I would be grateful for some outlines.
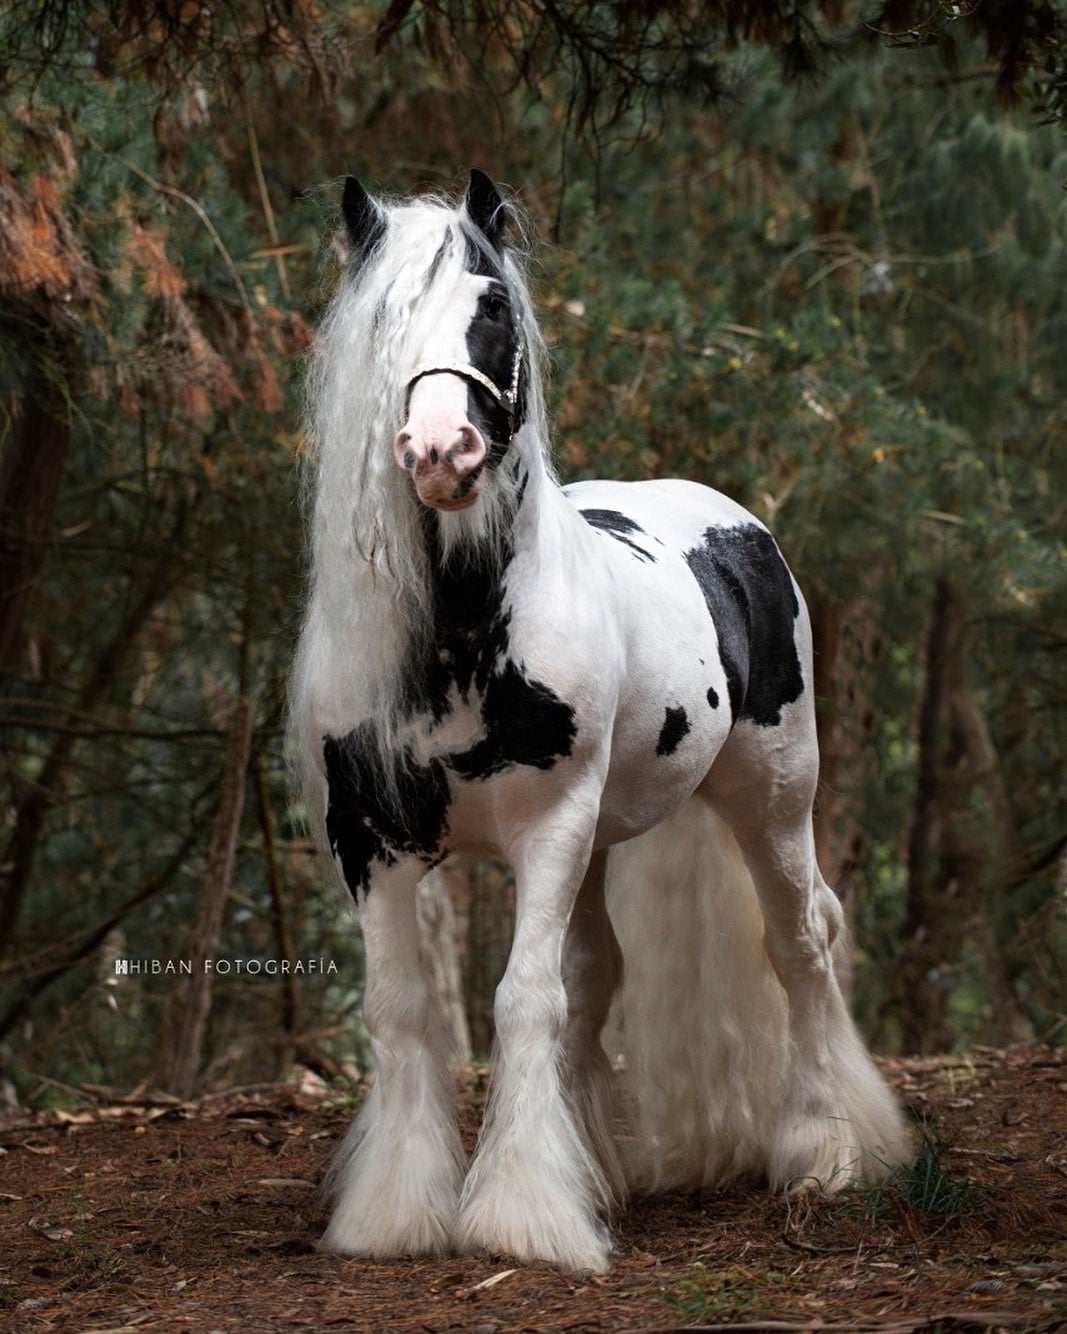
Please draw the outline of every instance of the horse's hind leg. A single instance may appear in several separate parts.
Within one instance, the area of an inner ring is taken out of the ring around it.
[[[366,958],[365,1020],[376,1062],[375,1083],[340,1150],[332,1174],[333,1213],[321,1244],[327,1250],[378,1257],[448,1252],[460,1190],[463,1159],[448,1068],[446,1029],[420,957],[415,890],[425,868],[415,860],[404,860],[374,878],[374,884],[359,906]]]
[[[627,1195],[625,1178],[612,1135],[613,1100],[611,1066],[601,1041],[601,1033],[622,977],[623,963],[622,954],[606,907],[605,880],[608,855],[606,851],[594,854],[572,911],[564,949],[563,974],[568,1010],[564,1041],[564,1075],[579,1122],[611,1188],[614,1203],[621,1205]]]
[[[815,859],[812,808],[818,764],[813,718],[796,716],[774,728],[738,727],[720,755],[705,786],[706,795],[731,826],[756,887],[764,917],[766,952],[787,996],[789,1009],[789,1063],[772,1143],[767,1146],[771,1185],[781,1189],[815,1180],[831,1191],[857,1180],[878,1180],[907,1156],[907,1138],[901,1115],[854,1027],[834,973],[833,946],[844,920],[840,904],[821,876]]]

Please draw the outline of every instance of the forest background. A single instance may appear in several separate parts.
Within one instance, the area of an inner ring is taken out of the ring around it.
[[[344,257],[335,233],[342,173],[393,193],[461,188],[472,164],[511,187],[531,222],[533,283],[554,363],[551,393],[558,464],[563,477],[680,475],[724,489],[770,523],[810,600],[815,625],[822,771],[817,830],[821,862],[854,923],[853,1004],[878,1050],[938,1051],[1027,1039],[1065,1041],[1067,470],[1067,59],[1060,3],[756,0],[682,3],[413,0],[360,4],[336,0],[137,0],[127,3],[0,3],[0,723],[3,728],[0,935],[0,1052],[8,1101],[47,1102],[86,1082],[161,1082],[178,1091],[272,1079],[302,1068],[331,1079],[362,1069],[359,934],[328,869],[315,859],[289,784],[284,743],[285,678],[300,609],[304,546],[299,478],[302,360]],[[423,907],[463,1054],[488,1052],[492,987],[505,962],[511,914],[506,867],[460,862],[436,882]],[[145,960],[229,959],[211,984],[151,971]]]

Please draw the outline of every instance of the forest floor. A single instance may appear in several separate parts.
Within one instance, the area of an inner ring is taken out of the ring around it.
[[[1067,1050],[1021,1047],[954,1057],[888,1060],[882,1066],[902,1099],[925,1128],[929,1146],[919,1169],[882,1191],[789,1199],[746,1188],[636,1200],[616,1224],[617,1252],[606,1276],[575,1275],[487,1256],[374,1263],[317,1253],[313,1244],[324,1223],[314,1192],[330,1149],[351,1113],[334,1099],[282,1087],[237,1091],[185,1104],[140,1090],[123,1099],[96,1088],[78,1110],[41,1112],[0,1120],[0,1325],[26,1331],[285,1330],[567,1331],[697,1329],[882,1331],[1067,1329]],[[468,1131],[476,1125],[476,1078],[463,1089]]]

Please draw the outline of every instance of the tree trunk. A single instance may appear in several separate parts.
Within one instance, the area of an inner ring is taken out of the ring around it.
[[[506,968],[514,931],[514,880],[509,868],[502,862],[487,859],[476,862],[471,870],[467,936],[467,949],[464,969],[472,1049],[476,1056],[487,1057],[491,1052],[495,1031],[493,1009],[496,988]]]
[[[978,923],[985,985],[990,1007],[988,1040],[999,1046],[1034,1040],[1035,1035],[1012,981],[1013,913],[1010,904],[1010,878],[1022,858],[1011,803],[1000,766],[1000,761],[978,697],[963,687],[952,700],[953,730],[972,797],[967,829],[961,830],[957,841],[970,851],[971,872],[981,893],[981,909]]]
[[[243,695],[235,703],[231,731],[224,759],[220,802],[201,896],[200,913],[189,954],[192,970],[180,999],[176,1031],[168,1058],[164,1084],[177,1097],[190,1098],[195,1087],[212,996],[214,974],[211,966],[220,936],[225,907],[229,895],[244,801],[246,776],[250,757],[255,704]]]
[[[0,681],[14,676],[21,652],[24,621],[46,549],[46,543],[67,458],[71,432],[69,412],[54,383],[36,360],[28,373],[0,485]]]
[[[262,753],[258,749],[252,765],[271,907],[271,921],[277,955],[280,960],[295,962],[296,954],[286,907],[286,896],[281,867],[277,854],[275,829]],[[278,1065],[282,1072],[292,1059],[299,1020],[299,992],[296,975],[290,970],[282,973],[279,979],[281,1008]]]
[[[961,603],[945,577],[937,581],[927,637],[925,680],[919,715],[916,796],[907,858],[908,878],[904,936],[898,987],[902,1045],[905,1052],[943,1051],[950,1044],[943,966],[947,956],[956,952],[945,936],[950,920],[958,918],[961,906],[944,901],[959,890],[940,882],[947,799],[945,747],[950,725],[949,713],[953,692],[962,682],[964,623]]]
[[[838,704],[836,688],[840,640],[841,608],[837,605],[820,600],[811,604],[811,614],[814,656],[814,692],[816,703],[816,723],[820,762],[818,799],[814,815],[814,830],[816,858],[825,877],[832,883],[835,878],[834,837],[837,803],[834,790],[837,776],[838,746]]]
[[[12,953],[46,816],[61,794],[68,760],[79,738],[76,731],[58,733],[50,751],[16,808],[12,832],[0,861],[6,880],[0,900],[0,960]],[[115,635],[98,659],[78,698],[78,709],[82,714],[90,712],[118,678],[122,662],[149,617],[169,591],[175,574],[173,563],[166,554],[160,560],[140,595],[126,613]],[[175,537],[184,529],[184,513],[176,524]]]

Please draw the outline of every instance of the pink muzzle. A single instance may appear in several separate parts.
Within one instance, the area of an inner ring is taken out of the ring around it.
[[[452,361],[425,363],[417,367],[408,383],[408,421],[395,438],[394,451],[399,468],[412,476],[419,500],[429,507],[444,510],[464,509],[476,501],[480,493],[487,454],[486,442],[481,433],[457,408],[447,408],[440,404],[415,412],[411,411],[411,393],[419,381],[431,376],[452,375],[463,381],[480,385],[493,397],[511,419],[513,436],[515,411],[523,353],[521,339],[516,345],[510,385],[504,390],[476,367],[466,362]]]
[[[473,504],[479,495],[487,450],[484,438],[475,426],[465,419],[457,419],[453,413],[431,412],[409,419],[394,441],[394,454],[401,469],[412,477],[419,500],[430,508],[445,510],[459,510]]]

